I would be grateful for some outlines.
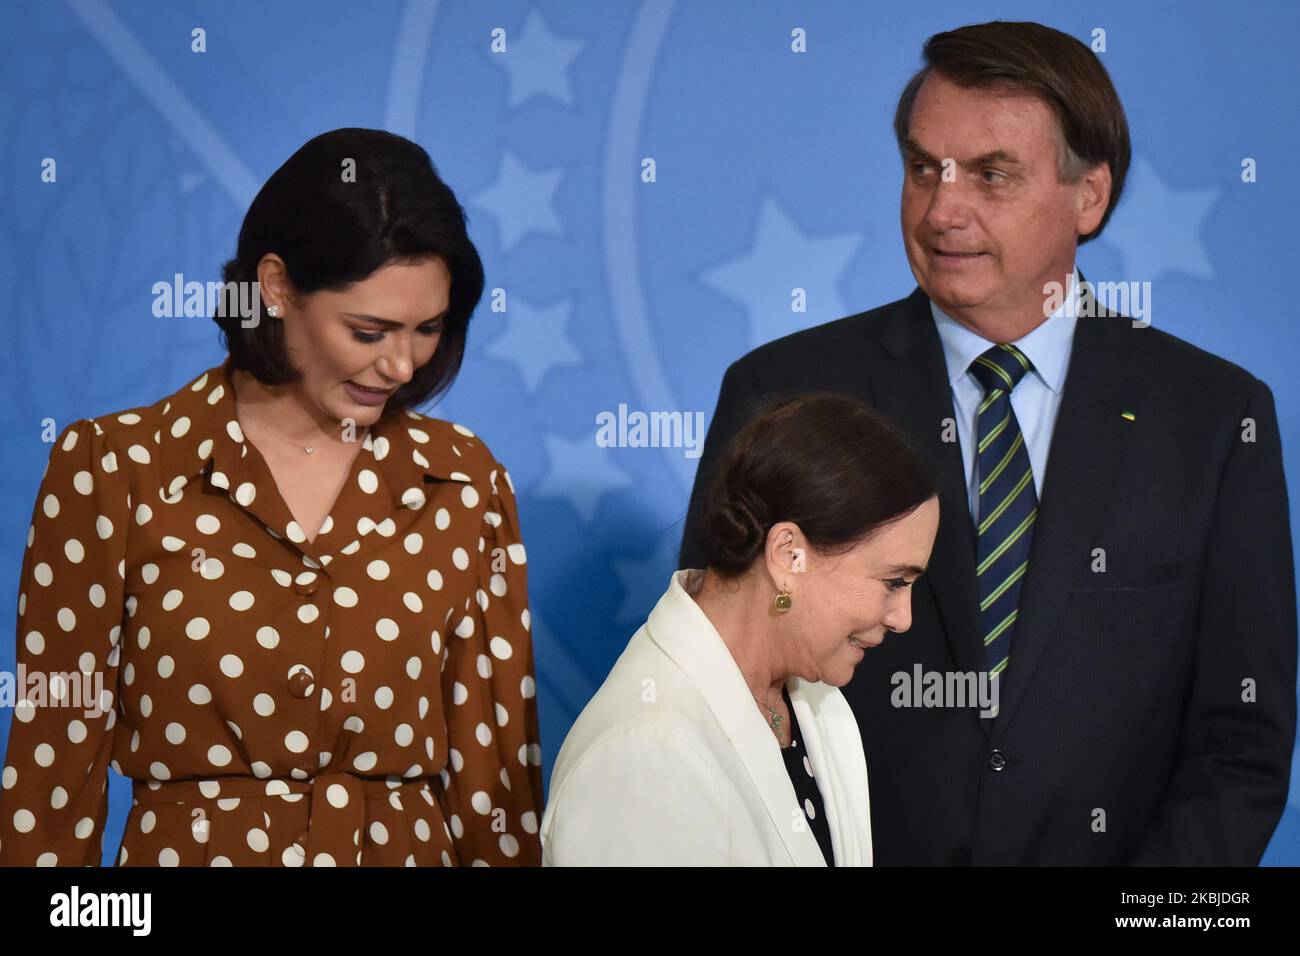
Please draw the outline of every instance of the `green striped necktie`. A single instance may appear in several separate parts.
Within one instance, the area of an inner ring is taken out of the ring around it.
[[[1018,613],[1021,588],[1028,566],[1033,527],[1037,512],[1037,499],[1028,450],[1010,400],[1011,392],[1032,365],[1015,345],[996,345],[974,359],[969,369],[985,390],[977,415],[979,497],[979,520],[977,544],[977,571],[980,629],[984,640],[987,671],[993,676],[1002,677],[1009,664],[1012,638]]]

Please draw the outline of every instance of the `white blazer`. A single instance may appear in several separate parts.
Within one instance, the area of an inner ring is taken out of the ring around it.
[[[702,571],[676,571],[667,590],[572,727],[558,755],[541,826],[544,865],[825,865],[819,845],[799,805],[778,744],[722,638],[690,595]],[[839,689],[793,676],[786,685],[823,802],[837,866],[870,866],[872,857],[867,769],[856,719]]]

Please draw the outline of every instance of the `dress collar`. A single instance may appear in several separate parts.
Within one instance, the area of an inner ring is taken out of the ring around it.
[[[237,420],[231,358],[227,357],[222,363],[207,370],[165,399],[158,438],[160,449],[160,495],[166,500],[178,494],[190,480],[210,467],[214,485],[229,489],[233,483],[238,498],[239,483],[233,479],[244,471],[250,447]],[[362,442],[362,456],[382,475],[395,504],[414,508],[423,504],[425,478],[471,482],[463,454],[455,441],[435,441],[430,427],[437,421],[408,409],[374,424]],[[474,434],[454,423],[451,427],[470,444]]]

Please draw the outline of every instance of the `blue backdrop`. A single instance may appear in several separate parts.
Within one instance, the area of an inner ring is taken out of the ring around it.
[[[597,414],[619,409],[711,414],[723,368],[749,348],[780,335],[905,296],[913,287],[897,225],[901,168],[889,128],[896,99],[930,33],[988,19],[1038,19],[1093,44],[1095,37],[1129,114],[1135,158],[1124,198],[1102,238],[1081,250],[1080,266],[1090,278],[1152,282],[1151,322],[1247,368],[1275,391],[1292,500],[1297,501],[1297,328],[1287,284],[1294,279],[1298,94],[1292,45],[1300,30],[1297,3],[963,2],[865,4],[860,2],[558,2],[422,0],[379,2],[4,0],[0,4],[0,210],[0,294],[4,318],[0,565],[0,669],[13,670],[18,575],[36,490],[51,447],[41,441],[42,421],[69,422],[155,401],[225,355],[208,318],[154,318],[152,285],[176,275],[209,282],[232,251],[244,211],[265,178],[311,135],[342,126],[383,127],[421,142],[467,208],[491,288],[506,290],[506,312],[477,312],[460,381],[433,411],[481,434],[514,478],[527,542],[546,774],[569,726],[668,582],[696,461],[688,448],[608,448],[597,443]],[[1300,865],[1300,760],[1295,764],[1289,805],[1264,862]],[[115,777],[106,846],[111,863],[131,794]],[[57,160],[57,182],[42,182],[44,159]],[[806,290],[806,312],[791,311],[794,288]],[[1257,181],[1243,182],[1243,160],[1256,161]],[[491,52],[495,29],[504,30],[505,53]],[[794,52],[794,30],[805,30],[806,52]],[[654,182],[643,182],[644,159],[654,159]],[[13,713],[0,710],[0,747]]]

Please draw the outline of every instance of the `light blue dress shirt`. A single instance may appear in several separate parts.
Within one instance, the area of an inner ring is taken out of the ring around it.
[[[1060,308],[1033,330],[1013,343],[1027,356],[1032,366],[1012,392],[1011,403],[1028,451],[1036,493],[1041,501],[1050,443],[1068,369],[1077,317],[1078,272],[1074,269],[1070,278],[1070,287]],[[942,344],[957,420],[957,430],[968,487],[969,507],[972,525],[977,527],[979,501],[976,448],[977,409],[984,396],[983,388],[968,368],[973,360],[995,344],[985,339],[942,312],[932,301],[931,309]],[[1076,308],[1068,311],[1064,304],[1076,300]]]

